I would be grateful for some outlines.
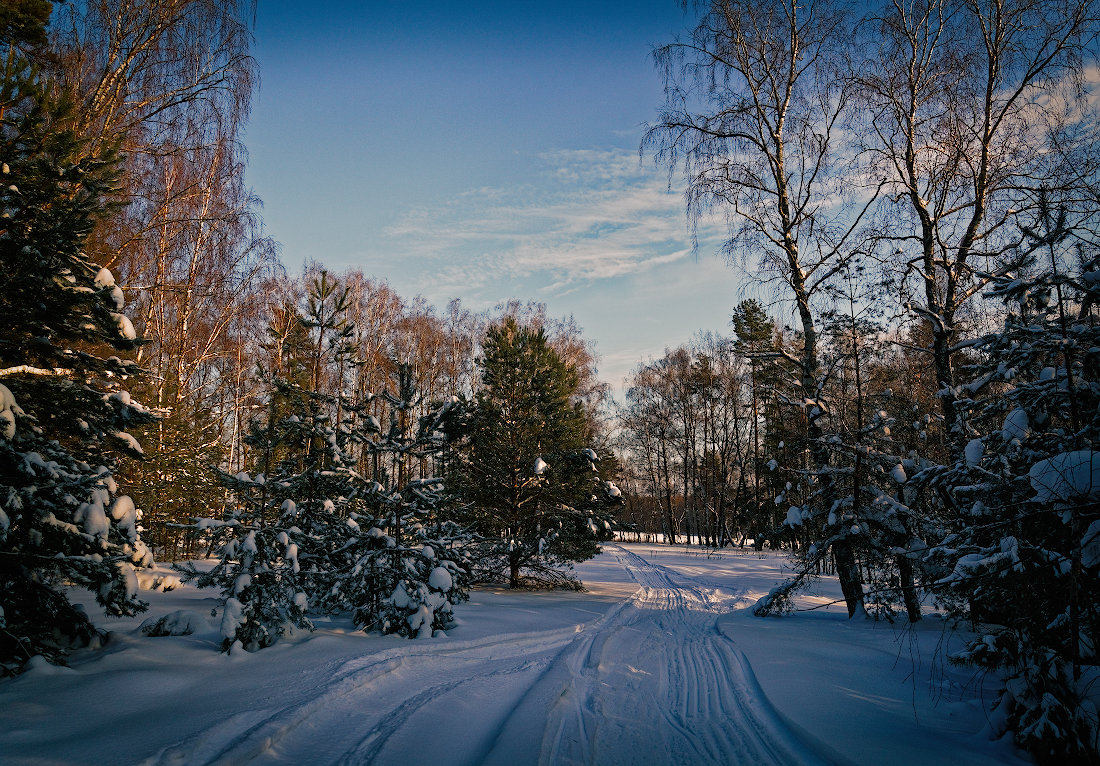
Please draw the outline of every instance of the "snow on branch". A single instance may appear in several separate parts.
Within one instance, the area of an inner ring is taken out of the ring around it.
[[[25,364],[3,369],[0,369],[0,378],[20,374],[28,374],[42,376],[64,376],[71,375],[74,370],[63,368],[58,368],[48,369],[35,367]]]

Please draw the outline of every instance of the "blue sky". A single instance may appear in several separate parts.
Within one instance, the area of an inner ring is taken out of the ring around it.
[[[267,232],[283,244],[283,260],[292,271],[311,258],[339,271],[352,266],[386,280],[407,299],[419,294],[441,308],[453,296],[477,312],[511,298],[544,301],[551,316],[573,315],[597,346],[601,376],[616,388],[638,362],[688,340],[697,329],[724,331],[738,294],[738,277],[717,255],[717,228],[693,254],[679,189],[667,190],[667,173],[637,153],[643,124],[656,118],[662,88],[649,52],[689,26],[677,2],[332,2],[309,7],[281,0],[260,0],[255,31],[261,85],[247,130],[248,180],[263,201]]]

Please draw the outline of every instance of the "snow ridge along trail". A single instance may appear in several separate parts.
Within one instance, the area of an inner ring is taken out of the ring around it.
[[[726,592],[720,599],[710,585],[651,563],[618,545],[604,547],[640,586],[633,596],[616,604],[599,619],[571,628],[460,641],[415,642],[315,669],[290,688],[270,689],[270,694],[250,701],[251,710],[204,732],[203,737],[177,743],[142,763],[146,766],[177,764],[415,764],[443,760],[456,764],[752,764],[760,766],[828,763],[821,752],[797,738],[767,701],[742,653],[716,627],[717,616],[732,609],[737,599]]]

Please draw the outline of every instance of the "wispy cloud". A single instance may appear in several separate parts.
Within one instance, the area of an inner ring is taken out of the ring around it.
[[[640,165],[636,154],[622,150],[564,150],[540,155],[541,173],[529,186],[473,188],[442,206],[412,210],[384,230],[389,250],[408,266],[431,274],[432,292],[470,294],[508,281],[527,290],[531,298],[561,295],[596,282],[636,275],[692,256],[680,195],[668,192],[662,171]]]

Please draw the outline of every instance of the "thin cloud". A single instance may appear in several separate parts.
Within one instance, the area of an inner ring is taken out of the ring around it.
[[[596,281],[618,279],[691,257],[681,197],[667,191],[665,176],[653,169],[640,167],[635,154],[621,150],[563,150],[539,155],[544,167],[538,186],[472,188],[444,206],[412,210],[385,230],[388,249],[409,265],[432,273],[433,292],[485,288],[506,279],[542,296],[563,294]]]

